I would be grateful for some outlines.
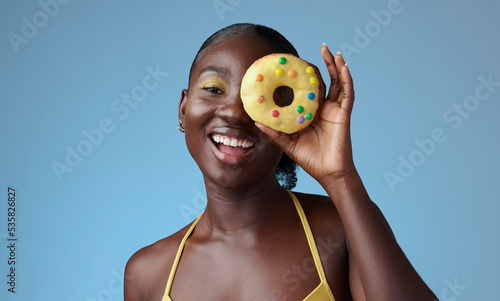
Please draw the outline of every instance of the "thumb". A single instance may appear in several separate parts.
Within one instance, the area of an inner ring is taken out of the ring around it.
[[[255,122],[255,124],[263,133],[267,135],[272,142],[286,153],[288,153],[292,140],[290,135],[277,131],[273,129],[258,122]]]

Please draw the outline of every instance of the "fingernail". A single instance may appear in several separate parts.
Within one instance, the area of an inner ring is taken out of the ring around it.
[[[348,67],[348,65],[349,64],[345,63],[345,66]]]
[[[323,42],[322,45],[322,47],[326,47],[327,46],[325,42]]]
[[[336,55],[341,55],[340,51],[337,51]]]

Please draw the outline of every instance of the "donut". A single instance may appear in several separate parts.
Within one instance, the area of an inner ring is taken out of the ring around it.
[[[318,99],[319,89],[318,78],[313,68],[305,61],[291,54],[275,53],[263,57],[254,62],[248,69],[243,77],[240,92],[244,109],[253,120],[281,132],[288,134],[296,133],[310,125],[314,118],[319,105]]]

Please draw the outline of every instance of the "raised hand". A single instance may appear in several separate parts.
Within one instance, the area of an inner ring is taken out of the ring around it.
[[[297,133],[290,135],[278,132],[261,124],[256,124],[265,134],[291,158],[320,183],[331,179],[339,178],[356,170],[353,161],[350,134],[350,119],[354,98],[353,82],[348,68],[340,54],[332,55],[327,46],[323,45],[320,50],[330,77],[330,85],[327,95],[324,80],[319,75],[320,91],[320,105],[313,123],[307,128]],[[317,67],[313,66],[317,74],[320,74]]]

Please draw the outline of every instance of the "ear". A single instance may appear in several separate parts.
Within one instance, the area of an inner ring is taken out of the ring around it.
[[[188,91],[187,89],[183,89],[181,93],[181,97],[179,103],[179,111],[178,116],[179,120],[184,121],[185,111],[186,105],[187,103]]]

